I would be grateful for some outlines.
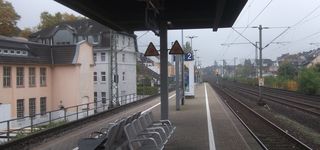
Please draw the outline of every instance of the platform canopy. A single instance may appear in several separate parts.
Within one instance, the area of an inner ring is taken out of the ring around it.
[[[113,29],[117,31],[126,31],[128,32],[146,30],[150,30],[150,23],[153,20],[158,20],[157,11],[161,11],[163,15],[161,19],[170,22],[168,28],[169,29],[191,29],[212,28],[215,32],[218,28],[231,27],[240,13],[247,1],[248,0],[54,0],[76,11]],[[151,29],[155,27],[151,25]]]

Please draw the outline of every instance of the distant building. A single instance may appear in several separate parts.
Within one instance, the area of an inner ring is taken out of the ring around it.
[[[309,67],[314,65],[320,62],[320,57],[319,59],[320,53],[320,48],[312,50],[309,51],[303,52],[302,52],[295,54],[289,54],[289,53],[281,55],[281,56],[277,58],[277,61],[279,62],[279,66],[280,65],[284,63],[289,63],[293,65],[298,68],[305,67]]]
[[[31,35],[29,39],[31,41],[49,45],[67,45],[76,43],[82,40],[85,40],[91,44],[94,52],[93,57],[95,62],[94,71],[92,78],[94,81],[94,94],[96,100],[108,104],[110,96],[110,83],[114,79],[111,75],[111,69],[115,69],[110,67],[111,57],[111,49],[117,51],[118,77],[118,89],[119,97],[124,97],[130,94],[134,94],[137,92],[136,81],[136,69],[137,47],[136,36],[133,34],[121,33],[113,31],[107,27],[89,19],[80,20],[61,23],[53,27],[42,30]]]
[[[62,107],[67,107],[94,101],[93,92],[93,82],[92,78],[94,62],[93,61],[93,53],[92,46],[85,41],[82,41],[75,44],[65,45],[47,45],[24,41],[4,37],[0,37],[0,104],[9,106],[10,110],[10,118],[22,118],[26,116],[32,116],[35,114],[42,114],[43,116],[38,118],[40,119],[44,116],[48,117],[46,112],[53,110],[56,110]]]

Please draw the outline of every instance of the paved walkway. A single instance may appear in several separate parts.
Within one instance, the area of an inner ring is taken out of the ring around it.
[[[168,150],[232,150],[241,150],[257,150],[261,149],[260,147],[239,121],[225,105],[210,86],[210,84],[198,84],[195,89],[195,98],[185,100],[185,105],[182,106],[180,111],[175,111],[175,96],[171,93],[169,105],[169,118],[177,128],[174,134],[166,145],[165,149]],[[94,122],[83,127],[77,128],[59,137],[54,137],[48,141],[40,145],[35,146],[29,149],[42,150],[53,150],[57,149],[62,150],[67,150],[72,149],[77,146],[78,139],[88,136],[91,132],[99,129],[109,123],[124,116],[129,116],[129,115],[139,111],[152,110],[156,118],[160,118],[160,97],[140,105],[127,109],[123,112],[114,114],[105,119]]]
[[[144,102],[143,103],[136,106],[131,106],[123,111],[119,113],[115,113],[110,115],[104,119],[98,120],[94,122],[91,122],[81,127],[77,128],[75,128],[71,131],[60,136],[58,135],[49,139],[41,144],[42,145],[27,145],[29,146],[25,148],[27,149],[36,150],[71,150],[77,147],[78,141],[80,139],[89,136],[91,132],[100,130],[102,127],[106,127],[108,124],[113,122],[118,119],[121,119],[122,117],[126,117],[137,112],[147,110],[151,108],[160,102],[160,97],[157,97],[152,100]],[[172,91],[170,94],[169,92],[170,100],[175,99],[175,95]]]
[[[186,99],[184,107],[183,105],[180,111],[175,111],[175,101],[171,99],[169,106],[169,118],[177,128],[176,131],[165,147],[166,150],[241,150],[257,150],[261,149],[257,142],[252,137],[248,131],[243,126],[240,122],[223,102],[209,84],[205,83],[196,86],[195,91],[195,98],[191,99]],[[160,118],[160,107],[156,107],[152,110],[157,118]]]

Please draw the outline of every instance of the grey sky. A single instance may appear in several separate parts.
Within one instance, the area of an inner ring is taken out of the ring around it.
[[[261,25],[269,27],[284,27],[288,26],[292,27],[286,33],[276,40],[276,42],[287,41],[291,43],[285,45],[273,44],[263,50],[264,58],[270,58],[274,60],[282,54],[287,53],[296,53],[301,51],[305,51],[317,48],[317,45],[311,45],[308,43],[313,43],[320,42],[320,7],[320,0],[273,0],[261,15],[252,22],[252,21],[271,0],[248,0],[248,2],[235,23],[234,27],[254,26]],[[235,45],[228,47],[220,45],[223,43],[231,43],[248,42],[241,37],[237,38],[239,35],[231,29],[227,29],[219,29],[218,32],[212,32],[212,29],[185,30],[183,35],[197,35],[198,38],[193,39],[193,49],[199,50],[198,53],[203,66],[212,65],[215,60],[227,59],[227,63],[232,63],[232,58],[237,57],[240,61],[246,58],[254,58],[254,47],[251,45]],[[36,26],[39,22],[39,16],[41,12],[46,11],[53,13],[60,11],[77,14],[77,13],[51,0],[7,0],[12,3],[21,19],[18,23],[19,28]],[[155,43],[155,45],[159,44],[159,39],[151,32],[138,39],[139,51],[144,52],[147,44],[151,41]],[[263,45],[268,43],[285,29],[269,29],[267,30],[263,30]],[[244,33],[244,35],[253,42],[258,41],[258,29],[248,28]],[[175,40],[181,41],[181,32],[179,29],[174,31],[169,31],[168,44]],[[138,37],[146,32],[135,32],[138,36]],[[293,27],[293,25],[297,23],[305,17],[308,16],[301,22]],[[184,37],[184,41],[190,41],[190,40]],[[236,29],[240,32],[244,29]]]

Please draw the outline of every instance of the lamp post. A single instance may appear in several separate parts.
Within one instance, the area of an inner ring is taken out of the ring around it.
[[[197,38],[199,36],[193,35],[191,36],[186,36],[186,38],[190,38],[191,42],[191,51],[193,47],[192,46],[192,42],[193,38]]]

